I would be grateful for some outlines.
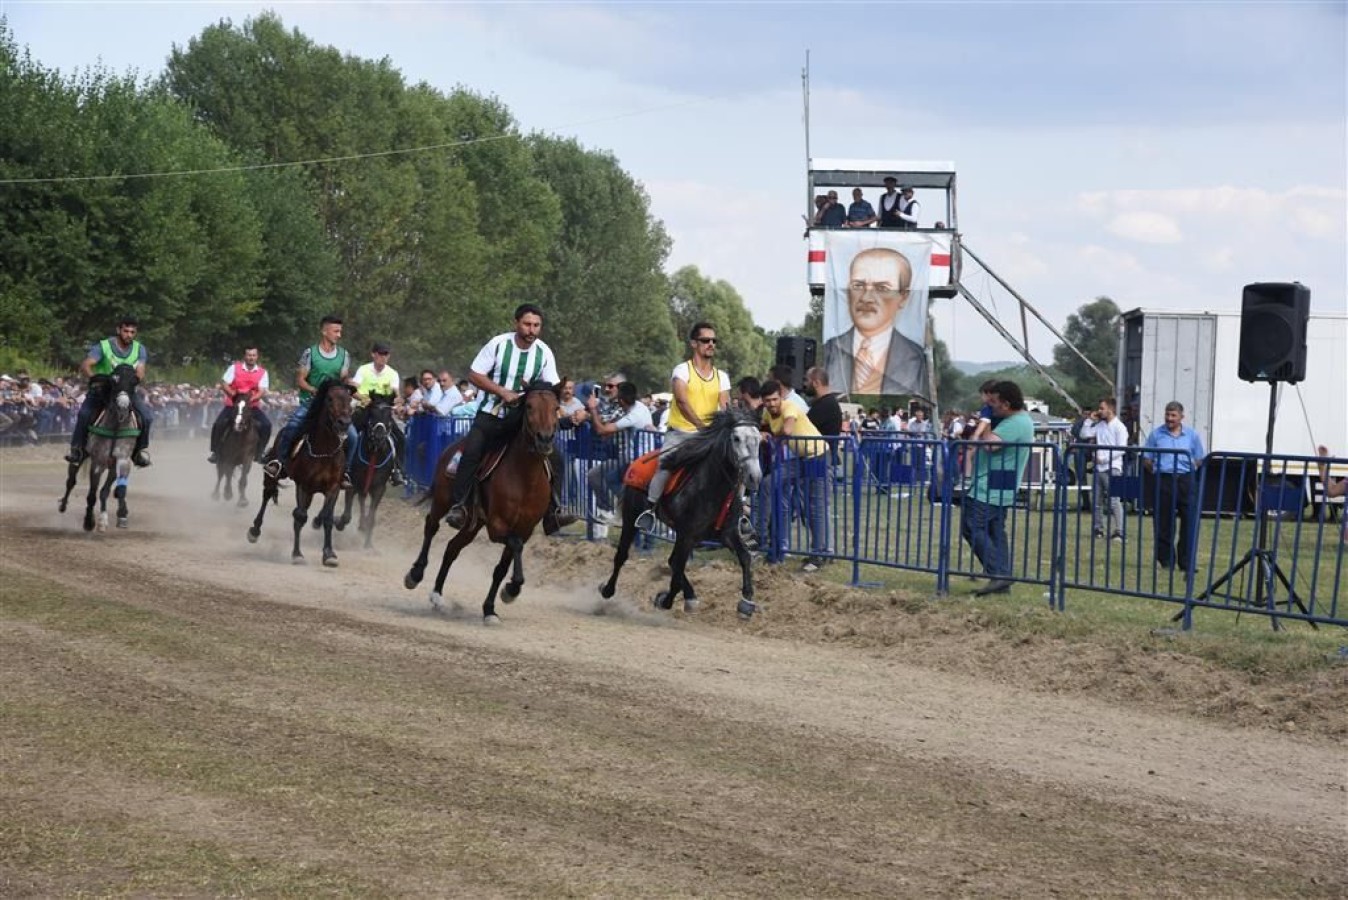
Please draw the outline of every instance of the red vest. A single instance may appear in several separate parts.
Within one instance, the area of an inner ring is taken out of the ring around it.
[[[236,361],[233,365],[233,377],[231,385],[237,393],[247,396],[256,389],[266,374],[266,370],[260,366],[251,371],[247,370],[241,361]],[[260,398],[255,398],[250,402],[250,407],[257,407]],[[226,394],[225,402],[227,406],[232,406],[233,400]]]

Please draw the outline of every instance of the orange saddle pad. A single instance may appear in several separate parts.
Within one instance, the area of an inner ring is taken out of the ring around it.
[[[657,449],[648,452],[634,459],[625,472],[623,480],[624,485],[642,491],[646,490],[658,469],[661,451]],[[673,494],[685,481],[686,471],[682,469],[674,471],[664,490],[665,495]]]

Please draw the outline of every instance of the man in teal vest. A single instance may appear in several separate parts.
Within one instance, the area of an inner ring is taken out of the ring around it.
[[[350,361],[348,352],[339,345],[343,329],[342,318],[329,314],[322,319],[319,343],[306,348],[301,355],[297,365],[296,382],[299,392],[299,406],[278,433],[271,458],[264,467],[267,473],[276,478],[284,477],[295,438],[309,415],[312,399],[320,386],[329,380],[349,381]],[[358,439],[354,425],[348,425],[347,441],[353,443]],[[344,472],[342,487],[350,487],[350,482]]]
[[[88,381],[108,378],[119,365],[133,365],[139,381],[144,382],[147,352],[136,338],[138,331],[138,321],[128,314],[119,321],[116,335],[93,344],[79,367]],[[65,458],[67,462],[77,465],[83,460],[89,426],[102,410],[103,392],[90,383],[77,416],[70,450]],[[137,391],[132,398],[132,403],[141,424],[141,430],[133,451],[132,460],[139,468],[149,466],[151,462],[147,447],[150,428],[153,418]]]

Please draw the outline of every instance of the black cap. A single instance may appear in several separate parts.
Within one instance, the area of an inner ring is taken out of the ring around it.
[[[894,176],[887,176],[882,179],[885,184],[893,183],[897,183],[897,178]]]
[[[385,342],[375,342],[371,349],[373,353],[379,353],[384,354],[391,353],[391,348],[389,344]]]

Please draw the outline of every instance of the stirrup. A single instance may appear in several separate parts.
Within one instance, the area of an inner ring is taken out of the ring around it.
[[[639,514],[634,523],[635,527],[644,533],[649,534],[654,531],[658,523],[657,518],[655,514],[654,507],[648,507]]]
[[[132,462],[139,468],[149,467],[152,463],[150,455],[147,448],[142,448],[132,453]]]
[[[461,529],[466,525],[468,517],[465,504],[460,503],[451,506],[444,518],[444,522],[448,525],[457,529]]]
[[[399,468],[395,467],[390,474],[389,481],[390,485],[394,487],[402,486],[405,482],[403,474]]]
[[[280,480],[283,475],[283,466],[280,460],[275,458],[267,461],[263,464],[263,472],[274,479]]]
[[[213,451],[209,455],[207,460],[209,464],[218,464],[219,460],[218,453]]]

